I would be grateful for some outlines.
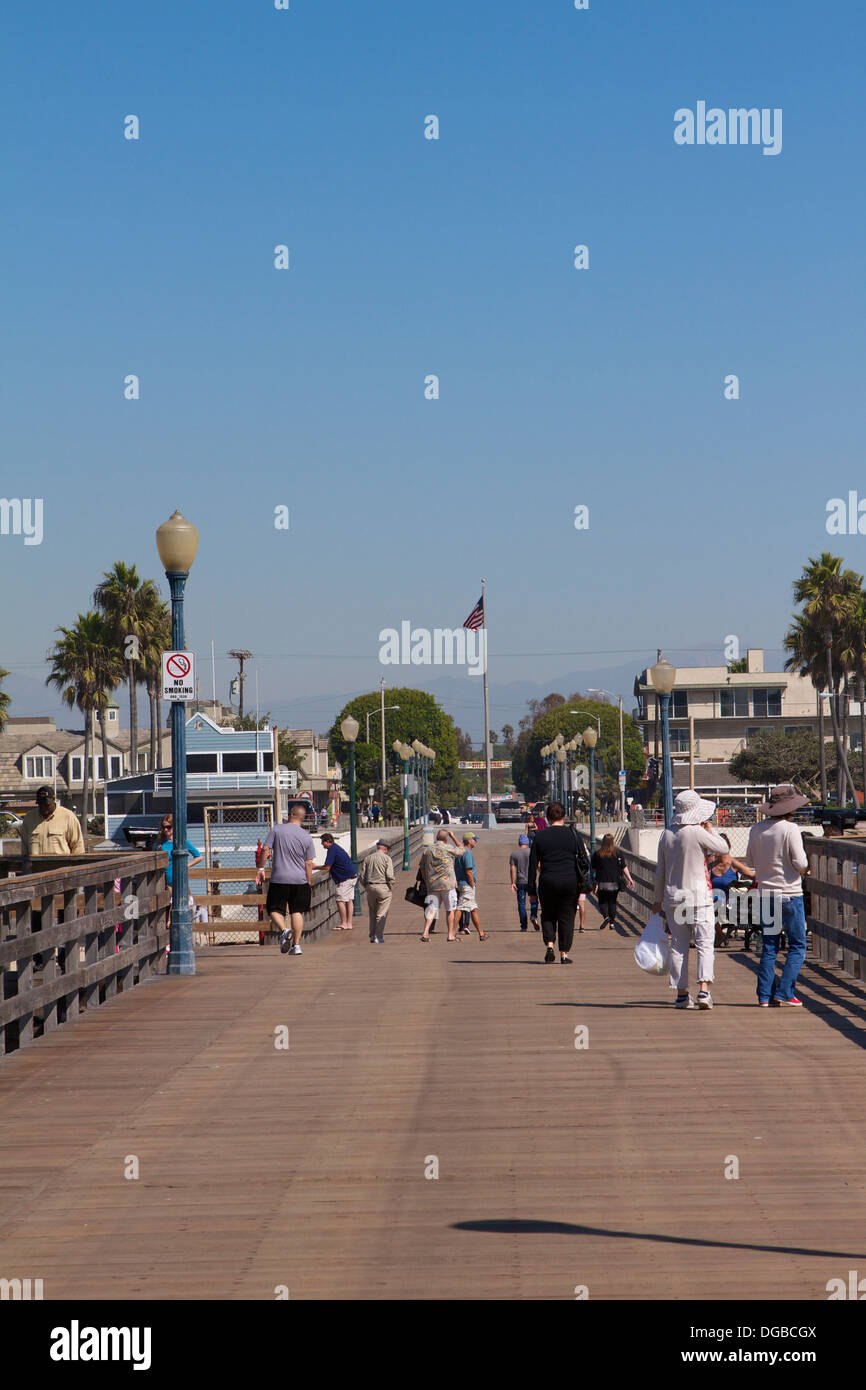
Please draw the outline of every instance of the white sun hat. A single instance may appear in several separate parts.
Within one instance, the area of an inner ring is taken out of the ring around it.
[[[695,790],[685,790],[677,795],[674,805],[674,822],[676,826],[698,825],[711,819],[717,809],[715,804],[700,797]]]

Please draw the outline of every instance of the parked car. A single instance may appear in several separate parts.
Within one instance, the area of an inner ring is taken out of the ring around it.
[[[520,823],[523,818],[523,813],[520,802],[516,800],[501,801],[496,808],[496,819],[497,823]]]

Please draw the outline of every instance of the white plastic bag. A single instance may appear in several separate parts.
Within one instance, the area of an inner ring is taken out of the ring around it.
[[[650,973],[661,975],[669,972],[669,942],[663,920],[659,914],[652,914],[634,950],[634,958],[640,968]]]

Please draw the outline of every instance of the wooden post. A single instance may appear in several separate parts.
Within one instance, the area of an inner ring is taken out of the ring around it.
[[[689,730],[689,787],[693,789],[695,784],[694,755],[694,717],[690,715],[688,720]]]

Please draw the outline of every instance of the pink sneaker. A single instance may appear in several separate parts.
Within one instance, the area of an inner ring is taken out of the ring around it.
[[[793,996],[789,999],[784,999],[774,998],[771,1002],[774,1007],[788,1006],[797,1007],[803,1007],[802,1001]]]

